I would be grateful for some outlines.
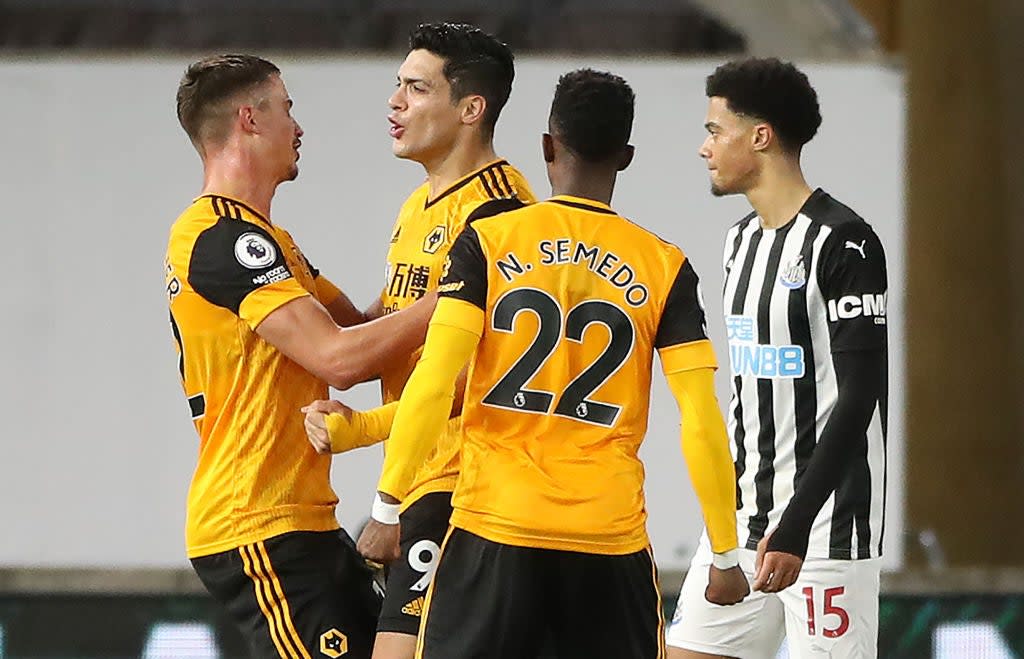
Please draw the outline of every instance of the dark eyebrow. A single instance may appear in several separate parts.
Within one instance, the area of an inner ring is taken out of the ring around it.
[[[397,76],[398,82],[407,84],[421,83],[427,86],[431,86],[429,82],[422,78],[418,78]]]

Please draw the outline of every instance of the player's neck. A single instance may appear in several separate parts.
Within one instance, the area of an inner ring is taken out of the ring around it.
[[[610,206],[616,180],[616,172],[599,170],[573,170],[560,175],[556,175],[551,179],[553,196],[569,196],[596,201]]]
[[[778,229],[792,220],[797,214],[812,194],[812,190],[806,182],[798,163],[787,163],[782,166],[764,168],[760,173],[757,184],[746,192],[746,197],[760,218],[761,226],[766,229]]]
[[[429,198],[434,199],[461,179],[490,163],[498,159],[492,142],[458,145],[443,156],[432,162],[424,163],[429,185]]]
[[[204,167],[203,195],[211,194],[224,196],[242,202],[258,212],[269,221],[270,217],[271,203],[277,184],[269,179],[254,172],[252,167],[248,166],[244,158],[224,154],[207,160]]]

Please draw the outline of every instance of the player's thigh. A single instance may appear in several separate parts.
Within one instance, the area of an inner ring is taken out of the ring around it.
[[[655,564],[650,548],[626,555],[606,555],[561,551],[552,553],[558,558],[551,576],[551,600],[554,605],[551,612],[552,635],[559,657],[585,657],[595,659],[659,659],[664,656],[664,620]]]
[[[229,614],[234,624],[247,645],[251,656],[257,658],[287,656],[283,648],[279,649],[282,641],[273,618],[264,614],[264,602],[261,589],[255,587],[253,579],[248,575],[250,562],[247,547],[191,559],[194,569],[209,593]]]
[[[417,636],[404,633],[378,631],[376,635],[372,659],[413,659],[415,655]]]
[[[706,539],[702,539],[689,567],[677,601],[674,615],[667,634],[667,643],[670,647],[708,655],[749,659],[772,659],[780,647],[784,631],[784,615],[782,605],[776,596],[753,592],[739,604],[723,606],[708,602],[705,596],[712,553]],[[740,565],[749,580],[753,580],[754,551],[740,549]],[[675,653],[669,656],[678,657],[688,655]]]
[[[282,637],[301,644],[311,656],[344,657],[351,659],[370,659],[380,607],[380,597],[370,569],[359,555],[351,538],[342,530],[328,532],[300,532],[284,534],[255,545],[250,549],[255,586],[262,590],[263,598],[271,607],[272,617]]]
[[[804,564],[797,582],[780,594],[786,613],[787,640],[791,658],[796,659],[826,657],[834,659],[866,659],[877,656],[879,581],[879,559],[855,560],[808,559]]]
[[[439,492],[425,495],[409,506],[401,515],[400,557],[389,565],[385,595],[377,628],[378,632],[409,635],[415,637],[418,633],[427,590],[430,585],[440,557],[440,547],[448,530],[451,511],[451,492]]]
[[[542,574],[544,570],[542,551],[495,543],[455,527],[448,534],[427,600],[416,655],[425,659],[520,659],[536,657],[544,638],[547,621]]]

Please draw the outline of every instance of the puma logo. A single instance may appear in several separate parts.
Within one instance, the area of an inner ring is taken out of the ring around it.
[[[847,240],[845,243],[844,248],[851,249],[858,251],[861,255],[862,259],[866,259],[865,246],[866,240],[862,240],[859,245],[851,241]]]

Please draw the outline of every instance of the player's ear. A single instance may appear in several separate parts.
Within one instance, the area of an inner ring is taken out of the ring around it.
[[[631,163],[635,154],[635,149],[633,145],[627,144],[624,149],[617,169],[619,171],[625,170]]]
[[[770,124],[764,123],[759,123],[754,125],[751,137],[751,146],[756,151],[764,151],[775,141],[774,131]]]
[[[486,110],[486,99],[480,95],[471,95],[463,99],[462,120],[464,124],[470,125],[481,121]]]
[[[257,133],[258,129],[255,117],[254,108],[252,105],[240,105],[236,112],[236,119],[243,132],[248,133]]]
[[[548,133],[542,133],[542,151],[545,163],[550,163],[554,162],[555,156],[555,151],[553,137]]]

